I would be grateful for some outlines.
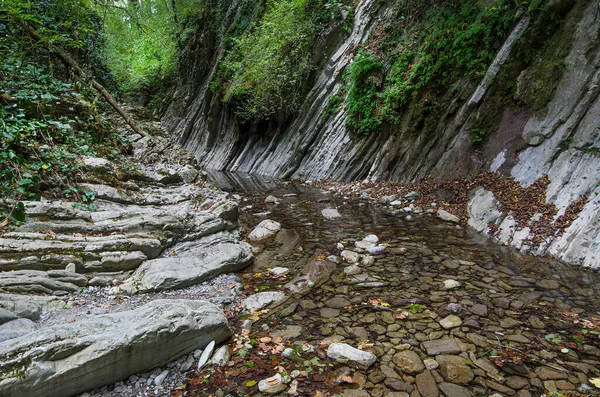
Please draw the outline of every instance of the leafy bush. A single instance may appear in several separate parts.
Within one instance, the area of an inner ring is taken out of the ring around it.
[[[459,3],[451,2],[432,3],[423,13],[423,20],[408,30],[402,21],[409,10],[400,10],[398,24],[389,24],[386,34],[389,39],[377,44],[386,62],[373,60],[374,55],[368,55],[363,51],[358,52],[347,73],[347,80],[349,88],[346,107],[348,111],[347,125],[362,133],[367,134],[375,130],[385,122],[395,123],[400,120],[402,110],[414,96],[427,89],[435,93],[450,89],[450,85],[461,77],[480,79],[493,59],[500,44],[516,20],[517,10],[521,5],[508,0],[498,0],[487,7],[474,0]],[[385,78],[380,88],[364,78],[376,69],[385,71]]]
[[[255,25],[242,37],[234,39],[234,48],[222,63],[219,78],[213,85],[214,88],[222,88],[225,102],[233,101],[236,107],[236,113],[242,120],[259,121],[266,120],[280,113],[286,114],[296,110],[301,100],[303,92],[303,85],[312,69],[311,48],[315,34],[314,27],[306,9],[307,0],[283,0],[279,2],[274,1],[268,2],[268,9],[260,24]]]

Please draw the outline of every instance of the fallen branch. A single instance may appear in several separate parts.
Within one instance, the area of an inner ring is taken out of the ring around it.
[[[65,50],[49,42],[43,40],[32,27],[27,24],[25,24],[26,29],[31,37],[35,40],[46,45],[47,48],[58,56],[64,63],[72,68],[80,78],[87,79],[87,75],[72,56]],[[96,80],[92,76],[91,81],[92,87],[100,93],[114,110],[116,111],[133,130],[133,131],[142,136],[152,139],[151,135],[139,128],[133,119],[125,110],[120,107],[109,92]]]

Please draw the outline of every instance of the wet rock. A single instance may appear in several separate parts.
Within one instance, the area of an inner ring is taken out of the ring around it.
[[[14,376],[6,376],[0,386],[1,393],[8,397],[19,397],[25,395],[32,397],[57,397],[77,394],[102,386],[111,384],[115,381],[166,363],[206,345],[210,340],[222,341],[229,338],[231,334],[226,318],[219,308],[205,301],[175,300],[157,300],[139,308],[102,316],[92,316],[74,323],[44,328],[24,336],[0,344],[0,364],[5,368],[23,368],[23,372],[15,372]],[[28,348],[36,345],[35,349]]]
[[[440,393],[439,389],[435,380],[430,371],[426,370],[416,376],[415,380],[417,389],[422,397],[438,397]]]
[[[362,269],[357,265],[351,265],[344,268],[344,274],[351,276],[353,275],[357,275],[362,273]]]
[[[442,393],[446,397],[471,397],[471,393],[465,387],[450,383],[442,382],[438,386]]]
[[[245,310],[251,312],[260,310],[276,302],[279,302],[285,298],[285,293],[278,291],[270,291],[268,292],[260,292],[250,296],[241,302],[241,307]]]
[[[343,297],[335,297],[326,301],[325,304],[328,308],[338,309],[351,305],[351,302],[347,299]]]
[[[323,209],[321,212],[322,216],[329,220],[333,220],[336,219],[341,218],[341,215],[336,208],[326,208],[328,209]]]
[[[476,304],[472,306],[471,311],[474,314],[479,316],[486,317],[488,314],[488,309],[486,305],[480,304]]]
[[[426,341],[421,344],[423,348],[427,353],[428,355],[433,356],[443,354],[457,354],[461,352],[460,348],[454,339],[440,339],[436,340]]]
[[[450,329],[455,328],[461,325],[462,324],[462,320],[458,316],[454,315],[450,315],[439,321],[439,324],[445,329]]]
[[[355,348],[345,343],[332,343],[327,350],[327,356],[332,359],[341,363],[356,364],[364,368],[369,368],[377,359],[375,355]]]
[[[392,359],[395,365],[407,374],[414,375],[421,372],[425,369],[425,365],[418,355],[412,350],[406,350],[395,354]]]
[[[275,221],[266,219],[260,222],[251,232],[248,236],[248,240],[254,242],[262,241],[272,237],[276,234],[281,230],[281,224]]]
[[[436,214],[441,220],[449,222],[458,223],[460,222],[460,218],[442,209],[439,209]]]
[[[440,372],[446,381],[450,383],[466,384],[474,379],[474,373],[466,363],[465,359],[459,356],[443,355],[439,355],[434,359],[440,364]]]
[[[320,310],[320,316],[324,318],[334,318],[339,316],[340,312],[340,310],[335,308],[326,307],[321,309]]]
[[[277,374],[271,377],[261,380],[258,385],[258,388],[260,392],[267,395],[271,395],[279,393],[286,389],[286,385],[284,384],[282,379],[281,374],[277,373]]]

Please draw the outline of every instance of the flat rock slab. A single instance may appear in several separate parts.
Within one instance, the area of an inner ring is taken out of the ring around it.
[[[249,265],[253,261],[253,256],[250,250],[246,245],[235,243],[219,243],[199,252],[197,256],[159,258],[145,262],[139,267],[125,284],[132,286],[131,291],[136,291],[141,293],[183,288],[200,283],[221,274],[239,271]]]
[[[57,291],[74,292],[87,285],[87,278],[80,274],[64,271],[55,270],[46,272],[33,270],[19,270],[21,271],[3,272],[0,273],[0,290],[7,292],[28,293],[44,293],[51,294]]]
[[[0,343],[0,369],[3,374],[0,383],[0,395],[7,397],[68,397],[124,379],[132,374],[142,372],[154,367],[163,365],[198,348],[202,348],[212,341],[221,342],[229,338],[231,334],[225,315],[214,305],[206,301],[178,300],[158,300],[134,310],[99,316],[90,317],[81,321],[41,329],[30,334]]]
[[[461,350],[457,343],[454,339],[440,339],[438,340],[426,341],[422,343],[422,346],[426,351],[428,355],[433,356],[440,354],[457,354],[461,352]]]

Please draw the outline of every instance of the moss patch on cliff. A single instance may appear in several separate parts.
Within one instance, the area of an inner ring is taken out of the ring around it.
[[[479,2],[472,0],[464,2],[408,2],[396,10],[394,18],[386,23],[382,30],[363,49],[359,50],[346,75],[346,81],[349,87],[346,102],[348,113],[348,126],[363,134],[374,132],[385,123],[398,124],[412,98],[426,93],[433,94],[432,104],[462,78],[480,80],[515,21],[522,4],[508,0],[498,0],[489,5],[483,5]],[[371,65],[377,65],[377,68],[364,68],[367,61]],[[373,78],[374,70],[381,74],[381,78]]]

